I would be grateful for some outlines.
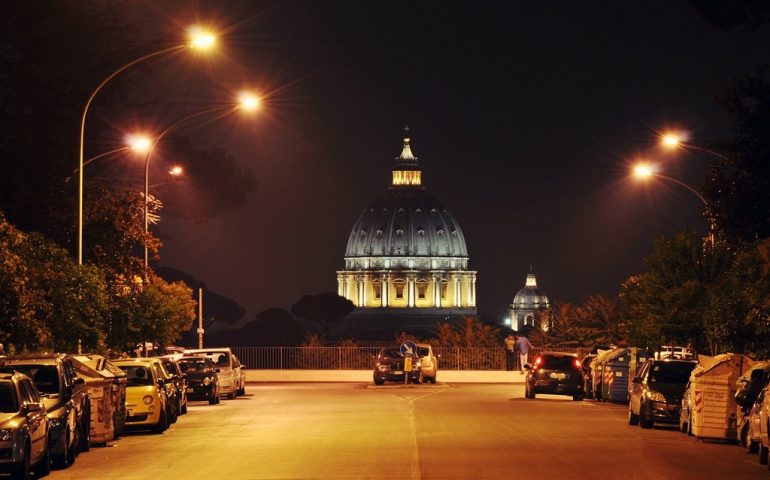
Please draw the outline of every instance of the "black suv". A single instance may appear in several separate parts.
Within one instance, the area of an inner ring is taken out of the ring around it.
[[[680,424],[680,412],[683,395],[689,381],[690,375],[698,362],[687,360],[657,359],[659,360],[648,360],[639,373],[632,381],[628,411],[628,421],[630,425],[638,424],[643,428],[651,428],[655,422]]]
[[[202,356],[195,356],[183,357],[177,360],[180,369],[186,377],[187,386],[186,393],[189,400],[208,400],[210,404],[217,404],[221,402],[219,396],[220,392],[218,371],[220,371],[209,357],[201,355]]]
[[[537,393],[564,395],[572,396],[573,400],[581,402],[584,398],[584,382],[582,366],[576,355],[550,352],[537,355],[532,364],[523,366],[527,371],[526,377],[525,394],[526,398],[535,399]]]
[[[373,374],[373,380],[376,385],[383,385],[385,381],[399,382],[404,383],[407,381],[417,384],[422,383],[423,379],[422,361],[418,356],[413,357],[410,370],[405,372],[405,358],[401,353],[399,345],[382,349],[377,357]]]
[[[81,449],[87,450],[90,440],[90,405],[85,381],[77,376],[71,360],[60,354],[49,354],[28,354],[6,357],[0,361],[3,371],[18,371],[31,378],[41,397],[46,409],[50,427],[49,440],[52,463],[57,467],[63,468],[73,464]]]
[[[186,376],[181,370],[174,355],[167,355],[160,358],[164,366],[170,375],[171,375],[173,384],[176,390],[175,408],[179,415],[187,414],[187,387]]]

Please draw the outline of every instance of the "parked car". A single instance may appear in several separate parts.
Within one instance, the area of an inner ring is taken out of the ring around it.
[[[169,401],[167,385],[172,380],[168,380],[162,369],[160,362],[154,358],[130,358],[112,362],[127,374],[126,398],[126,428],[149,429],[156,433],[162,433],[170,426]]]
[[[595,354],[587,354],[581,361],[581,369],[584,388],[584,393],[585,397],[590,399],[594,398],[593,387],[593,383],[591,367],[591,362],[598,356]]]
[[[416,343],[417,354],[420,359],[424,382],[436,383],[436,379],[438,367],[438,359],[433,350],[431,345],[426,343]]]
[[[221,395],[226,395],[228,399],[236,399],[238,392],[239,372],[234,368],[233,361],[233,356],[230,347],[221,347],[219,348],[193,349],[185,350],[185,356],[202,354],[211,358],[215,365],[219,370],[219,386]]]
[[[584,398],[584,380],[581,361],[573,354],[545,352],[536,356],[532,363],[524,366],[527,371],[525,382],[525,398],[535,399],[538,393],[565,395],[572,396],[573,400],[581,402]]]
[[[680,420],[680,413],[683,395],[689,380],[690,374],[697,364],[697,362],[690,360],[657,359],[659,360],[648,360],[644,365],[638,375],[632,381],[628,411],[628,421],[630,425],[639,425],[643,428],[652,428],[654,422],[679,424]]]
[[[755,404],[751,419],[751,433],[752,437],[756,438],[760,464],[768,464],[768,455],[770,451],[770,382],[765,386]]]
[[[747,429],[744,442],[744,445],[748,453],[759,453],[759,464],[766,464],[768,460],[768,449],[762,450],[760,447],[762,443],[761,438],[762,433],[761,414],[764,402],[764,397],[768,394],[767,385],[759,394],[755,402],[749,410],[747,414],[746,425]],[[767,431],[765,428],[765,435]]]
[[[754,453],[758,447],[758,443],[754,442],[753,446],[749,444],[750,415],[760,395],[770,376],[770,362],[757,362],[744,374],[737,381],[735,399],[739,407],[738,416],[738,437],[741,444]]]
[[[22,373],[0,373],[0,471],[10,473],[13,478],[30,479],[30,471],[33,467],[38,477],[47,475],[50,471],[49,426],[46,409],[31,379]]]
[[[220,402],[219,379],[219,370],[208,356],[203,355],[199,356],[186,356],[181,358],[177,361],[180,368],[186,376],[187,386],[187,396],[189,400],[208,400],[209,404],[217,404]]]
[[[373,380],[376,385],[383,385],[386,381],[399,382],[405,382],[407,381],[418,384],[423,381],[423,376],[422,363],[420,358],[413,358],[410,371],[405,372],[405,359],[402,355],[399,346],[382,348],[376,359],[373,374]]]
[[[187,413],[187,384],[185,376],[179,367],[177,360],[178,355],[167,355],[160,358],[167,372],[171,374],[172,380],[172,384],[175,389],[175,403],[174,408],[180,416]]]
[[[245,389],[246,387],[246,365],[242,364],[238,358],[238,357],[233,354],[232,356],[234,369],[238,372],[236,376],[238,380],[237,395],[244,396],[246,393]]]
[[[49,424],[50,455],[54,466],[58,468],[64,468],[73,464],[85,442],[90,442],[90,405],[85,381],[78,377],[70,359],[61,354],[26,354],[7,357],[0,362],[6,372],[10,369],[23,373],[32,380],[46,408]]]

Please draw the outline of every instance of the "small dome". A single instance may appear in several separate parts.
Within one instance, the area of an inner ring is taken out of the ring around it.
[[[532,273],[528,273],[525,287],[518,291],[514,298],[512,305],[512,310],[545,310],[550,308],[550,303],[548,298],[537,286],[535,275]]]

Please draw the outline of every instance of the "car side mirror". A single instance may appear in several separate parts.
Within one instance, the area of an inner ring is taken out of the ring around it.
[[[43,403],[33,402],[29,402],[31,403],[27,403],[24,407],[27,413],[42,411],[41,410],[43,409],[42,404]]]
[[[84,378],[80,377],[76,377],[74,380],[74,384],[77,385],[85,385],[86,383]]]

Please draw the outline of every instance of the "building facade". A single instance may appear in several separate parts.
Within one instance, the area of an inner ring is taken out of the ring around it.
[[[452,316],[476,314],[476,272],[468,269],[469,258],[463,233],[453,215],[425,189],[418,159],[412,152],[410,135],[407,127],[403,139],[402,152],[395,160],[392,172],[391,185],[385,193],[363,210],[351,229],[344,258],[345,268],[337,272],[338,294],[352,301],[357,308],[349,320],[380,325],[385,331],[389,325],[398,328],[422,325]]]

